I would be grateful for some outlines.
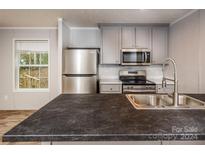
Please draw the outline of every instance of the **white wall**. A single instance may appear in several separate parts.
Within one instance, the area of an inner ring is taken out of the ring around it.
[[[38,109],[46,104],[58,95],[58,81],[57,83],[58,75],[58,67],[57,36],[57,29],[0,29],[0,67],[1,65],[0,72],[1,72],[0,79],[0,109]],[[29,39],[49,39],[50,43],[50,88],[49,92],[14,92],[13,89],[13,62],[13,53],[12,55],[13,49],[13,38],[18,39],[24,39],[28,38]]]
[[[59,18],[58,21],[58,46],[57,44],[58,48],[58,74],[57,72],[58,76],[57,80],[58,84],[58,94],[61,94],[62,92],[62,63],[63,49],[68,47],[68,45],[70,41],[70,28],[67,26],[62,18]]]
[[[199,40],[200,38],[199,47],[199,92],[201,93],[205,93],[205,10],[200,10],[200,29],[199,36],[200,34]]]
[[[169,50],[169,55],[175,59],[177,63],[178,72],[179,80],[179,88],[180,92],[189,93],[205,93],[205,68],[204,70],[205,64],[205,59],[204,61],[205,53],[205,10],[199,10],[194,13],[190,15],[182,20],[176,23],[170,27]]]
[[[67,48],[69,43],[71,42],[71,31],[70,27],[67,26],[64,22],[63,20],[62,23],[62,38],[63,48]]]
[[[178,71],[179,87],[179,92],[188,93],[198,93],[199,91],[199,11],[198,11],[185,18],[171,26],[170,25],[169,40],[169,56],[175,59],[176,61]]]

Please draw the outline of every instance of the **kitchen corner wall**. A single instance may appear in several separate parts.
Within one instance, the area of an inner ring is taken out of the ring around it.
[[[56,97],[58,93],[57,88],[58,90],[58,85],[57,81],[58,79],[58,61],[57,56],[58,58],[57,45],[57,29],[0,29],[0,67],[1,65],[0,73],[1,71],[0,78],[0,110],[15,110],[19,109],[23,110],[28,109],[38,109],[46,104],[51,100]],[[49,92],[14,92],[13,89],[13,52],[13,38],[18,39],[49,39],[50,43],[50,88]]]
[[[179,87],[179,92],[188,93],[205,93],[205,69],[204,71],[205,63],[204,59],[205,55],[205,43],[204,45],[205,39],[205,10],[199,10],[186,17],[180,21],[170,26],[169,39],[169,56],[175,59],[176,61],[178,71]]]
[[[89,27],[87,28],[83,27],[79,28],[75,27],[69,27],[70,31],[66,33],[71,37],[67,38],[68,42],[64,43],[65,47],[76,47],[85,48],[87,47],[100,48],[101,44],[100,45],[101,40],[100,33],[100,29],[97,27]],[[147,74],[147,79],[148,79],[155,82],[159,84],[161,84],[162,76],[162,65],[142,66],[131,66],[127,67],[119,65],[99,65],[99,79],[107,79],[107,78],[111,79],[115,79],[119,78],[119,70],[124,69],[125,69],[146,70]]]

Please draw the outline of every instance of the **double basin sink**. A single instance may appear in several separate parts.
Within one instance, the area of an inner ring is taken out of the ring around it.
[[[172,97],[168,95],[150,94],[127,94],[126,96],[135,109],[141,109],[205,109],[205,102],[199,100],[186,95],[179,95],[179,99],[178,104],[176,107],[173,105],[173,101]]]

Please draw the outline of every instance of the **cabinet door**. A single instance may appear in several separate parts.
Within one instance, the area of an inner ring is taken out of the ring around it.
[[[135,27],[131,27],[125,26],[126,27],[122,27],[122,48],[135,48]]]
[[[154,27],[153,30],[153,36],[152,51],[153,55],[152,62],[158,64],[159,62],[159,64],[163,62],[167,57],[168,47],[168,28],[166,27]]]
[[[121,27],[112,27],[106,26],[108,27],[102,27],[102,46],[101,59],[101,63],[104,64],[120,64],[120,58],[121,40]]]
[[[100,93],[122,93],[122,85],[120,84],[100,84]]]
[[[89,29],[83,28],[74,28],[70,30],[70,40],[69,47],[73,47],[77,48],[75,47],[84,48],[99,48],[100,46],[100,30],[96,28]]]
[[[139,48],[146,48],[151,49],[151,27],[143,26],[137,26],[135,32],[136,30],[135,34],[136,34],[135,38],[136,36],[136,47]]]

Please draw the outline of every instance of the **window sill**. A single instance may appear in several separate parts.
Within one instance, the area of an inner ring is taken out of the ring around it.
[[[48,89],[16,89],[13,91],[19,93],[23,92],[28,93],[26,92],[30,93],[34,93],[45,92],[46,93],[51,91]]]

